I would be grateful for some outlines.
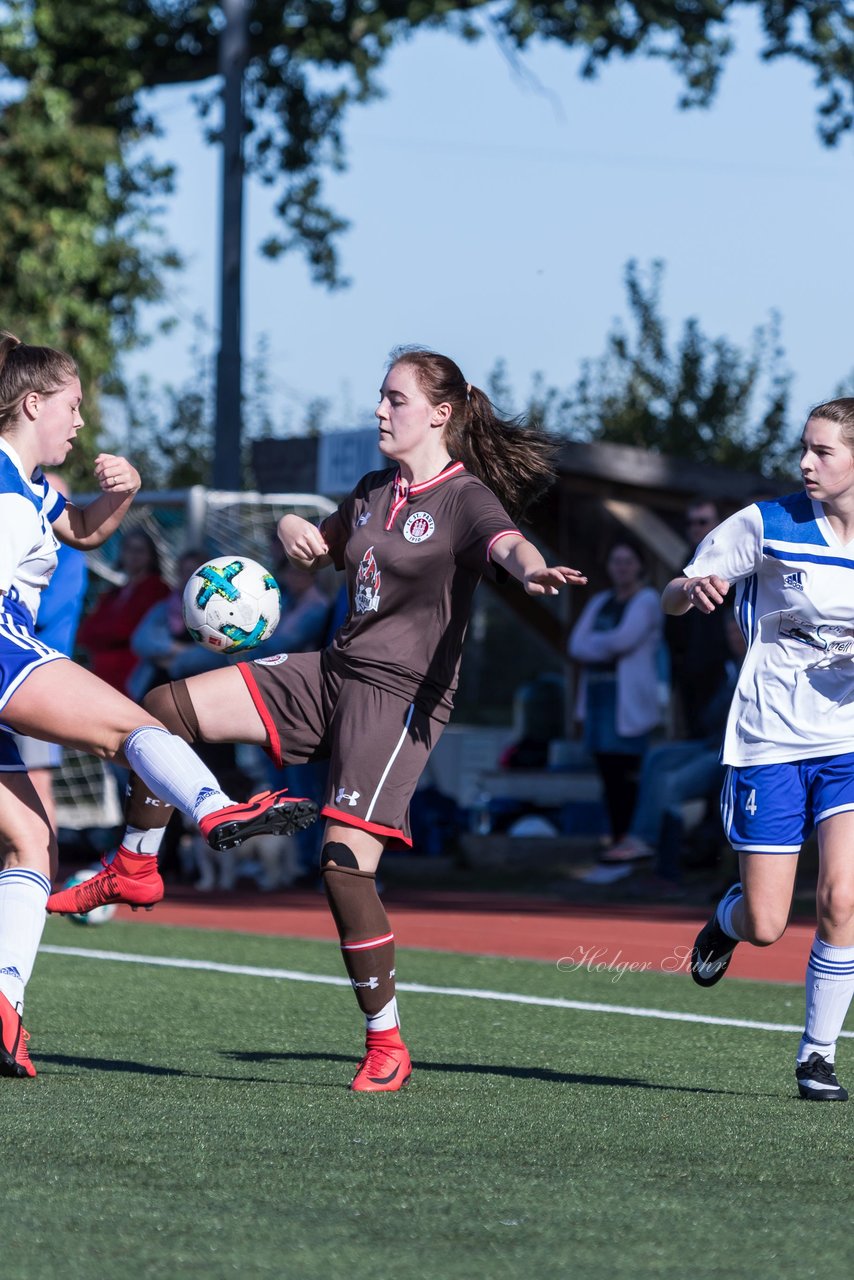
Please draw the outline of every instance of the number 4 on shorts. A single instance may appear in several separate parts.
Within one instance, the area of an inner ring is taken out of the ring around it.
[[[756,795],[756,788],[750,790],[750,792],[745,802],[744,809],[752,816],[754,816],[757,810]]]

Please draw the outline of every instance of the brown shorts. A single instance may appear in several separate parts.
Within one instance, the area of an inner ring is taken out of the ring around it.
[[[328,759],[330,763],[326,797],[321,812],[324,817],[369,831],[378,836],[401,840],[411,847],[409,804],[432,749],[445,726],[398,696],[367,683],[338,676],[327,669],[320,653],[297,653],[237,664],[269,735],[269,753],[278,765]]]

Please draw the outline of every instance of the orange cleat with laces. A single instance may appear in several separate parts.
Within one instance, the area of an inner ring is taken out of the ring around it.
[[[29,1033],[23,1028],[21,1016],[1,991],[0,993],[0,1075],[21,1078],[32,1078],[36,1076],[36,1070],[30,1059],[28,1049]]]
[[[398,1091],[410,1082],[412,1071],[412,1065],[409,1053],[397,1032],[368,1032],[366,1039],[366,1053],[350,1086],[351,1090],[357,1092],[379,1092]]]
[[[103,869],[87,880],[49,895],[47,909],[49,913],[83,915],[99,907],[115,903],[129,905],[135,910],[141,907],[148,911],[164,897],[164,884],[158,870],[157,856],[132,853],[120,846],[110,863],[103,861]]]

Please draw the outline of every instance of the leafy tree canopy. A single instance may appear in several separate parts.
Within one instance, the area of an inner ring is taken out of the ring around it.
[[[188,362],[189,374],[179,385],[157,385],[148,374],[118,385],[114,404],[121,427],[113,434],[108,433],[103,447],[120,452],[129,451],[142,476],[145,489],[176,489],[198,484],[212,484],[212,458],[210,443],[214,429],[215,388],[214,383],[215,359],[210,332],[200,316],[194,320],[194,334]],[[269,336],[262,334],[245,364],[244,391],[244,445],[241,475],[235,479],[235,487],[255,487],[257,479],[251,467],[251,442],[259,438],[318,435],[328,426],[332,407],[330,400],[318,396],[297,407],[291,400],[283,406],[273,392]]]
[[[568,391],[549,385],[541,374],[533,378],[522,416],[567,439],[598,440],[656,450],[668,455],[771,475],[792,473],[795,440],[787,419],[791,374],[785,363],[777,316],[755,329],[747,350],[722,337],[707,337],[696,318],[686,320],[674,341],[660,312],[664,265],[656,261],[643,271],[633,260],[625,267],[629,323],[616,322],[606,337],[604,354],[583,361],[579,378]],[[133,455],[148,488],[174,488],[211,483],[209,439],[213,426],[213,358],[210,335],[198,318],[187,380],[178,387],[156,387],[146,375],[124,389],[122,410],[133,442]],[[246,444],[254,438],[317,434],[329,426],[330,401],[309,400],[294,417],[293,405],[283,414],[272,393],[269,342],[264,336],[246,364]],[[517,405],[508,364],[498,360],[485,386],[491,398],[506,414],[515,414]],[[253,485],[247,450],[243,482]],[[843,384],[835,394],[850,394]]]
[[[748,351],[725,339],[705,336],[696,317],[687,319],[675,344],[670,342],[659,302],[664,265],[655,261],[645,274],[633,260],[625,269],[631,330],[617,322],[607,337],[604,355],[583,362],[581,375],[573,388],[565,393],[536,381],[526,411],[543,425],[573,439],[597,440],[655,450],[667,455],[773,476],[792,473],[794,440],[787,419],[791,374],[785,364],[777,316],[756,328]],[[501,403],[506,403],[509,384],[505,367],[501,363],[493,373],[490,391]]]
[[[114,369],[116,353],[139,340],[138,306],[161,296],[164,273],[178,261],[157,235],[157,201],[169,193],[172,173],[144,155],[144,140],[157,132],[150,91],[173,84],[199,85],[198,110],[207,121],[218,94],[218,39],[224,17],[220,6],[191,0],[91,0],[83,7],[64,0],[6,0],[0,6],[0,313],[5,324],[79,353],[87,381]],[[322,175],[345,165],[343,125],[348,107],[380,94],[379,70],[392,47],[421,28],[445,29],[471,41],[491,30],[512,54],[539,40],[552,40],[583,53],[582,75],[592,76],[613,57],[649,56],[669,62],[683,82],[681,106],[709,104],[732,46],[730,19],[737,10],[756,12],[764,33],[763,60],[792,57],[811,67],[819,91],[818,124],[824,142],[833,143],[854,126],[854,21],[839,0],[622,0],[595,4],[574,0],[253,0],[249,16],[250,52],[244,88],[248,122],[247,169],[277,189],[280,230],[261,248],[271,256],[301,250],[317,282],[342,284],[334,244],[347,223],[323,201]]]

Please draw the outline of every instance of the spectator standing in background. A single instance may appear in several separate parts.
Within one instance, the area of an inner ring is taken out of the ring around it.
[[[662,616],[657,591],[644,584],[645,566],[641,548],[626,538],[613,543],[605,564],[612,588],[595,594],[585,607],[571,633],[568,646],[569,656],[582,665],[575,716],[583,722],[585,746],[593,757],[602,780],[606,808],[613,838],[616,842],[627,832],[635,804],[640,762],[648,744],[649,732],[660,722],[658,655],[662,632]]]
[[[719,760],[722,737],[737,674],[745,649],[744,639],[736,623],[730,598],[726,606],[709,615],[692,610],[682,615],[665,617],[664,634],[670,660],[671,689],[675,704],[675,740],[654,747],[643,762],[636,806],[627,833],[601,856],[604,863],[629,864],[659,857],[659,869],[671,880],[679,875],[673,850],[680,842],[682,831],[681,809],[686,800],[707,798],[719,792],[724,770]],[[715,500],[699,496],[689,503],[685,515],[686,534],[693,552],[706,535],[719,524],[722,515]]]

